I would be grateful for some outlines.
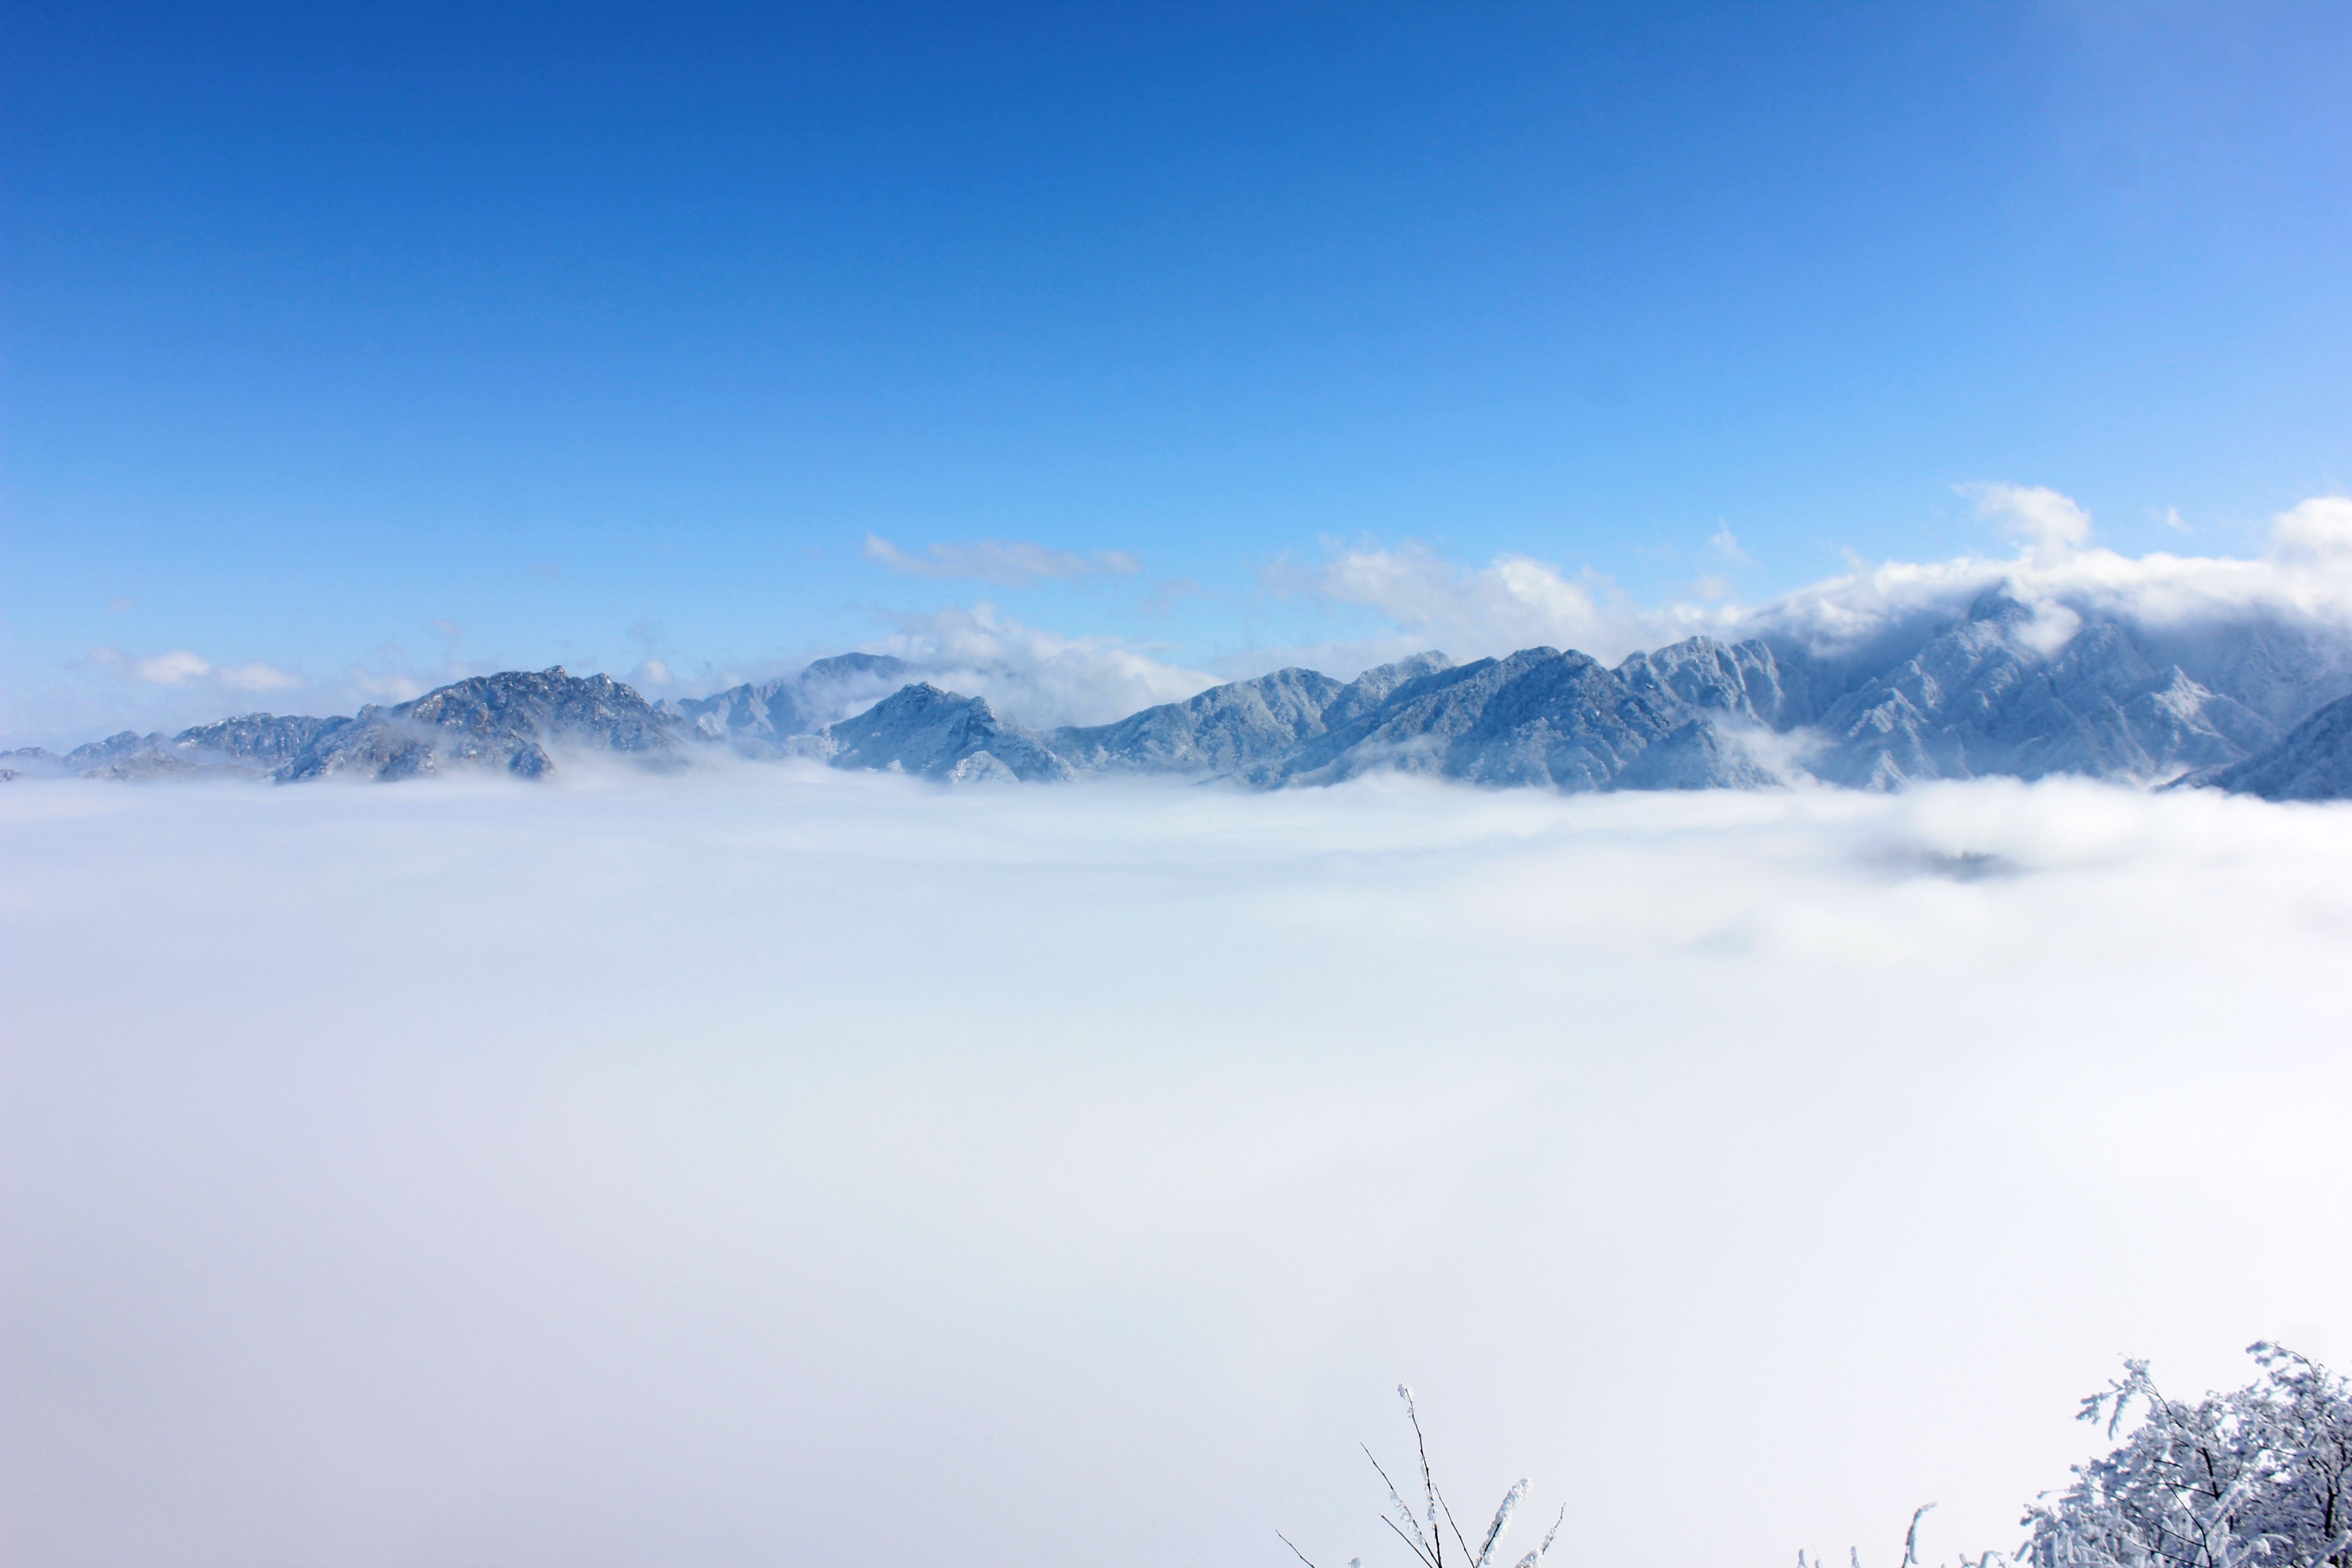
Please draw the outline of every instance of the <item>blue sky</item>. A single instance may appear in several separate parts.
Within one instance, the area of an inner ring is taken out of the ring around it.
[[[1707,590],[1756,599],[1868,557],[1937,557],[1993,543],[1958,485],[2048,484],[2081,500],[2116,549],[2250,550],[2273,512],[2352,482],[2352,10],[2321,5],[1598,6],[130,7],[17,4],[0,22],[0,732],[39,740],[130,701],[123,672],[172,649],[302,674],[265,705],[320,707],[348,670],[664,662],[686,682],[869,640],[914,617],[967,605],[1212,670],[1377,628],[1378,614],[1273,589],[1340,543],[1406,544],[1473,566],[1510,552],[1602,574],[1644,603]]]

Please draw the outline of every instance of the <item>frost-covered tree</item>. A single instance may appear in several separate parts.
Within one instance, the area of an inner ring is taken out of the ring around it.
[[[2126,1374],[2084,1402],[2083,1420],[2105,1420],[2112,1438],[2135,1406],[2144,1416],[2113,1453],[2075,1468],[2072,1486],[2028,1510],[2024,1562],[2042,1568],[2352,1568],[2352,1385],[2304,1356],[2265,1342],[2249,1348],[2263,1373],[2245,1388],[2189,1402],[2165,1398],[2142,1361],[2126,1362]]]
[[[2124,1375],[2082,1403],[2081,1420],[2106,1423],[2107,1436],[2121,1443],[2104,1458],[2074,1468],[2074,1484],[2030,1507],[2022,1521],[2030,1531],[2014,1562],[1994,1552],[1961,1563],[1961,1568],[2352,1568],[2352,1383],[2306,1357],[2266,1342],[2248,1347],[2261,1374],[2245,1387],[2189,1402],[2166,1398],[2143,1361],[2126,1361]],[[1433,1477],[1410,1388],[1399,1385],[1414,1436],[1422,1483],[1420,1502],[1411,1505],[1370,1448],[1365,1448],[1395,1511],[1381,1518],[1423,1568],[1505,1568],[1497,1548],[1528,1486],[1524,1479],[1508,1489],[1476,1549],[1458,1527]],[[1565,1517],[1565,1508],[1541,1542],[1510,1568],[1541,1568]],[[1929,1503],[1915,1512],[1904,1542],[1902,1568],[1918,1568],[1917,1535]],[[1800,1552],[1798,1568],[1828,1568]],[[2123,1427],[2135,1409],[2142,1417],[2127,1434]]]

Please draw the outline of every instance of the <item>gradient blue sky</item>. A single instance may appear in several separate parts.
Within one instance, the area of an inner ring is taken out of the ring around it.
[[[1349,542],[1419,540],[1465,563],[1521,551],[1662,601],[1717,568],[1749,599],[1839,570],[1842,552],[1922,558],[1990,545],[1958,484],[2049,484],[2081,499],[2117,549],[2250,550],[2271,512],[2352,479],[2352,8],[2338,5],[793,6],[49,5],[0,11],[0,731],[40,739],[108,698],[95,648],[268,662],[322,681],[359,663],[631,666],[654,652],[682,672],[731,670],[867,640],[906,616],[984,598],[1025,623],[1122,638],[1207,668],[1361,626],[1308,597],[1268,593],[1267,566]],[[1133,567],[1022,585],[907,574],[866,551],[873,533],[908,554],[994,539]],[[1713,559],[1706,541],[1727,525],[1750,559]]]

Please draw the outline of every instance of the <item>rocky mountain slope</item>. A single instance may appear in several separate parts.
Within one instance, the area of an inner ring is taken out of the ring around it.
[[[489,765],[527,778],[543,774],[554,765],[548,747],[620,752],[644,761],[674,753],[682,726],[677,719],[657,710],[632,689],[604,675],[571,677],[559,666],[541,672],[509,672],[462,680],[392,708],[363,707],[353,719],[327,721],[303,748],[271,773],[284,783],[354,771],[377,779],[394,779],[439,772],[453,764]]]
[[[2181,786],[2215,787],[2278,801],[2310,801],[2352,799],[2352,696],[2324,706],[2292,729],[2275,743],[2240,761],[2200,771],[2178,782]]]
[[[1077,768],[1099,772],[1165,772],[1244,774],[1277,763],[1301,745],[1369,712],[1405,682],[1451,667],[1444,654],[1433,652],[1369,670],[1347,684],[1315,671],[1295,668],[1209,689],[1183,701],[1147,709],[1110,725],[1057,730],[1049,739],[1053,748]]]
[[[1261,784],[1327,784],[1379,770],[1421,773],[1496,785],[1542,784],[1570,792],[1621,788],[1753,787],[1777,781],[1717,726],[1729,711],[1703,710],[1660,685],[1642,689],[1585,655],[1540,647],[1457,667],[1434,668],[1403,682],[1280,758],[1242,769],[1241,777]]]
[[[1979,597],[1962,620],[1937,630],[1915,651],[1827,702],[1817,716],[1797,719],[1819,732],[1808,766],[1826,782],[1883,789],[1918,780],[1997,775],[2035,778],[2055,773],[2152,781],[2241,758],[2277,739],[2283,723],[2305,711],[2281,688],[2305,693],[2324,687],[2332,671],[2322,651],[2284,637],[2251,665],[2241,647],[2207,660],[2123,623],[2052,624],[2052,614],[1996,591]],[[1783,657],[1804,672],[1803,689],[1820,692],[1837,684],[1822,677],[1827,662],[1793,648]],[[2205,664],[2208,676],[2228,682],[2232,654],[2245,700],[2198,679],[2182,661]],[[2283,663],[2302,666],[2293,677],[2282,678]]]
[[[255,713],[185,730],[175,735],[126,731],[59,756],[34,750],[0,757],[12,774],[129,780],[217,774],[263,775],[281,783],[346,773],[383,780],[436,773],[454,766],[492,767],[531,778],[549,772],[562,752],[611,752],[645,763],[676,759],[686,725],[607,676],[572,677],[559,667],[538,672],[509,672],[461,680],[395,707],[365,706],[354,716],[322,718]]]
[[[702,738],[723,741],[746,756],[779,756],[794,751],[793,740],[819,734],[832,722],[861,710],[906,683],[910,670],[904,661],[890,656],[852,653],[817,660],[794,675],[763,682],[742,684],[700,699],[663,701],[658,708],[685,721]]]
[[[905,687],[866,711],[828,727],[826,756],[834,766],[898,771],[945,782],[1009,781],[1041,782],[1068,779],[1073,769],[1038,737],[999,720],[984,700],[945,691],[924,682]]]

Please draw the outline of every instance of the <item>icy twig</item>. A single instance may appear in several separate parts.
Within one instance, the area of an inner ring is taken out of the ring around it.
[[[1430,1568],[1438,1568],[1429,1550],[1419,1522],[1409,1507],[1403,1502],[1396,1486],[1367,1446],[1362,1446],[1367,1458],[1388,1488],[1391,1498],[1405,1525],[1413,1532],[1408,1537],[1404,1529],[1383,1515],[1383,1520]]]
[[[1528,1482],[1523,1477],[1508,1489],[1499,1505],[1475,1561],[1475,1568],[1489,1568],[1494,1550],[1507,1530],[1511,1518],[1527,1489]]]
[[[1918,1560],[1916,1554],[1916,1537],[1920,1521],[1926,1513],[1937,1505],[1932,1502],[1916,1509],[1906,1535],[1904,1554],[1901,1568],[1918,1568]]]

